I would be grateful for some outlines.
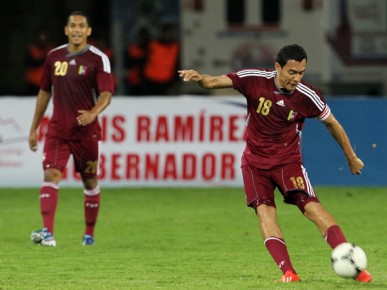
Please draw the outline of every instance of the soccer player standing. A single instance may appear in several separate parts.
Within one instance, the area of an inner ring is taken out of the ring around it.
[[[44,171],[44,181],[40,191],[40,209],[43,221],[43,229],[31,233],[31,241],[46,246],[57,246],[54,237],[54,222],[58,198],[59,183],[66,165],[71,155],[73,156],[75,167],[82,179],[84,190],[85,231],[83,237],[83,245],[94,245],[94,228],[96,223],[100,205],[100,190],[97,177],[97,173],[99,154],[99,143],[101,139],[101,129],[97,116],[110,104],[114,88],[109,58],[97,48],[88,44],[87,40],[92,31],[88,17],[84,12],[77,11],[69,14],[65,28],[65,34],[68,38],[68,43],[52,50],[48,53],[45,64],[45,68],[37,98],[35,111],[30,131],[29,144],[31,150],[36,152],[38,136],[37,131],[52,96],[53,96],[53,112],[45,138],[43,167]]]
[[[276,55],[275,70],[259,69],[246,69],[220,76],[213,76],[206,74],[201,74],[194,70],[180,70],[179,73],[183,80],[196,82],[200,86],[207,89],[228,88],[232,87],[241,93],[247,99],[247,114],[246,145],[242,158],[242,172],[247,205],[255,209],[259,222],[261,232],[265,246],[284,275],[276,282],[296,282],[300,280],[291,262],[283,235],[276,218],[276,208],[274,196],[274,189],[278,188],[286,203],[296,205],[305,216],[314,223],[332,249],[341,243],[346,242],[346,238],[332,216],[320,203],[313,189],[303,164],[300,149],[302,127],[306,118],[316,118],[321,120],[343,151],[347,160],[350,171],[354,174],[360,174],[364,164],[356,155],[344,129],[334,116],[325,100],[316,89],[302,80],[306,69],[307,61],[307,55],[304,49],[297,44],[283,46]],[[364,269],[356,278],[360,282],[371,282],[371,275]]]

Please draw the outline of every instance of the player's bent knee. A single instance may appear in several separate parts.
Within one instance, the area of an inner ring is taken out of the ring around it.
[[[92,190],[96,188],[97,186],[98,188],[98,179],[96,178],[86,178],[82,177],[82,181],[84,186],[84,189],[88,190]]]
[[[291,194],[290,197],[291,203],[294,203],[300,210],[304,215],[307,209],[306,208],[309,203],[313,203],[317,205],[320,205],[320,203],[317,197],[311,196],[305,193],[306,192],[301,192],[296,192]]]
[[[44,181],[46,182],[59,183],[60,179],[61,179],[62,175],[61,171],[58,169],[53,168],[49,168],[44,170]]]

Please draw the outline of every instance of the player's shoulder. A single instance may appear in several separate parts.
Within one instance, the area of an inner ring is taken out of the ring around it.
[[[52,49],[48,52],[48,56],[53,56],[61,54],[66,54],[67,52],[67,46],[68,46],[67,44],[63,44],[63,45],[58,46]]]
[[[297,85],[296,90],[298,94],[297,100],[298,98],[301,103],[312,104],[314,104],[322,108],[326,106],[324,105],[326,102],[319,90],[310,84],[304,81],[302,81]]]
[[[89,56],[92,55],[91,59],[96,62],[101,64],[101,66],[105,72],[111,73],[110,59],[109,58],[103,51],[96,47],[92,45],[90,45],[89,44],[88,49]]]
[[[261,69],[258,68],[254,69],[244,69],[240,70],[235,73],[239,78],[254,77],[267,79],[271,79],[275,77],[275,71],[267,69]]]
[[[89,51],[93,54],[99,57],[104,58],[108,58],[108,56],[101,50],[95,46],[93,45],[89,45]]]
[[[302,80],[297,86],[295,90],[302,94],[307,96],[310,95],[315,95],[321,97],[321,92],[316,88],[312,85],[307,82],[306,82]]]

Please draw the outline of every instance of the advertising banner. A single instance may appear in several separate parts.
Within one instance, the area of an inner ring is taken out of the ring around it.
[[[103,139],[101,143],[99,174],[101,185],[110,186],[241,186],[240,161],[244,146],[245,110],[245,99],[241,97],[210,97],[185,96],[162,98],[152,97],[140,98],[114,97],[112,103],[100,116],[100,122],[103,129]],[[42,183],[43,173],[42,169],[44,134],[53,108],[49,107],[40,127],[40,137],[38,152],[31,152],[28,147],[28,136],[35,106],[35,98],[0,98],[0,187],[11,186],[38,186]],[[79,186],[79,177],[75,172],[71,157],[60,186]]]
[[[244,141],[246,112],[246,100],[240,96],[205,97],[201,96],[182,96],[180,97],[145,97],[141,98],[115,97],[110,105],[100,116],[100,122],[103,129],[103,136],[99,166],[99,176],[101,185],[110,187],[169,186],[242,186],[243,182],[240,170],[240,160],[245,145]],[[387,101],[383,99],[332,99],[327,100],[336,117],[345,128],[355,152],[366,164],[360,176],[351,174],[342,150],[320,121],[307,119],[303,132],[302,151],[305,166],[313,185],[365,185],[370,186],[387,185],[387,150],[386,117]],[[52,109],[49,107],[40,127],[39,149],[36,153],[28,149],[28,136],[35,105],[35,98],[4,98],[0,99],[0,187],[36,187],[41,185],[43,178],[42,168],[44,136]],[[79,176],[74,172],[73,160],[70,158],[60,186],[80,186]]]

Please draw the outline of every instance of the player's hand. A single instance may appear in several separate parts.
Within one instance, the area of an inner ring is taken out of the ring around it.
[[[192,70],[180,70],[178,71],[179,75],[183,80],[184,81],[192,81],[197,82],[202,80],[203,78],[201,74],[200,75],[197,71],[190,69]]]
[[[38,148],[38,134],[35,132],[30,132],[29,139],[29,146],[31,151],[36,152]]]
[[[357,158],[359,157],[355,157],[349,160],[348,161],[349,167],[352,174],[356,174],[360,175],[362,170],[364,166],[364,164],[361,159]]]
[[[78,110],[79,115],[80,114],[77,118],[78,125],[82,126],[86,126],[93,122],[96,118],[97,116],[98,115],[90,111],[86,110]]]

